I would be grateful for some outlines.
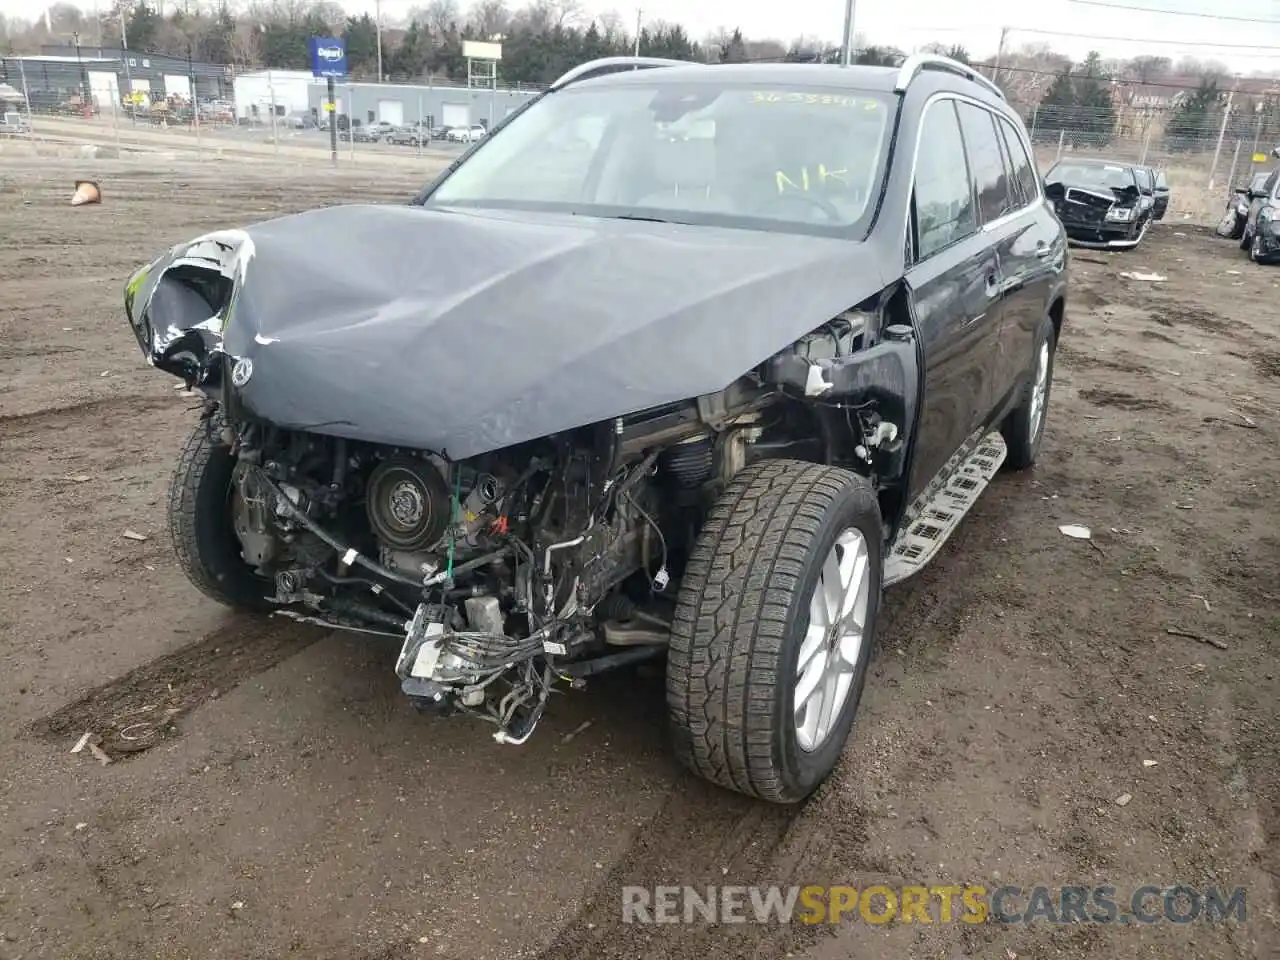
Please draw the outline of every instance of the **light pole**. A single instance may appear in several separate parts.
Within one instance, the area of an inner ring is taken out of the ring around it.
[[[132,123],[136,123],[136,105],[133,101],[133,95],[126,26],[127,9],[123,5],[120,9],[120,26],[122,59],[126,83],[126,93],[128,105],[127,111]]]
[[[375,21],[377,54],[378,82],[381,83],[383,79],[383,66],[381,36],[381,19],[380,14],[381,0],[376,0],[375,5]]]
[[[73,33],[73,42],[75,47],[78,70],[81,82],[81,95],[83,98],[83,107],[87,111],[92,107],[92,99],[87,74],[82,61],[79,33],[77,31]]]
[[[843,66],[847,67],[851,65],[852,59],[852,48],[856,0],[846,0],[843,39],[841,61]]]

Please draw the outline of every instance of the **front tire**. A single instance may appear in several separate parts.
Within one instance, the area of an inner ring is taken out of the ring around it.
[[[1006,418],[1001,430],[1007,449],[1004,467],[1015,471],[1030,468],[1036,461],[1044,432],[1051,392],[1057,338],[1052,320],[1047,315],[1042,321],[1035,340],[1031,369],[1024,398],[1017,408]]]
[[[255,574],[242,558],[240,544],[233,529],[231,508],[232,478],[236,458],[221,437],[222,417],[216,415],[202,418],[186,441],[170,484],[168,515],[171,538],[180,567],[194,586],[211,599],[233,608],[262,612],[271,608],[266,599],[270,587],[267,580]]]
[[[882,525],[876,494],[868,480],[844,469],[796,461],[770,460],[748,466],[736,475],[701,529],[685,570],[673,624],[667,671],[668,714],[674,749],[681,762],[703,778],[743,794],[778,803],[795,803],[812,793],[833,771],[852,727],[869,664],[881,591]]]

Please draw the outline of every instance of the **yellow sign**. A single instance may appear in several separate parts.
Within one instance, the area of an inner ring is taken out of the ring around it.
[[[336,111],[336,104],[331,102],[324,102],[323,107],[324,111],[330,113]]]
[[[1262,153],[1254,153],[1252,157],[1252,162],[1257,163],[1265,163],[1268,159],[1266,154]]]

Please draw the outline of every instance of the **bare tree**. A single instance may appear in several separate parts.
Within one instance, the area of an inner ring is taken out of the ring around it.
[[[481,0],[471,10],[469,20],[474,29],[483,37],[487,39],[499,34],[505,33],[511,20],[511,15],[504,0]]]
[[[430,0],[422,10],[423,22],[433,34],[438,35],[445,33],[462,19],[457,0]]]

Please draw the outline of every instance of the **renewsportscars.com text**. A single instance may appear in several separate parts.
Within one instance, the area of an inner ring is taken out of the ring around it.
[[[1247,912],[1246,889],[1147,884],[1123,895],[1113,886],[1003,886],[990,889],[979,885],[890,886],[876,885],[860,889],[850,886],[623,886],[622,891],[622,918],[624,923],[659,924],[727,923],[824,924],[858,921],[874,924],[898,923],[1046,923],[1135,924],[1245,921]]]

